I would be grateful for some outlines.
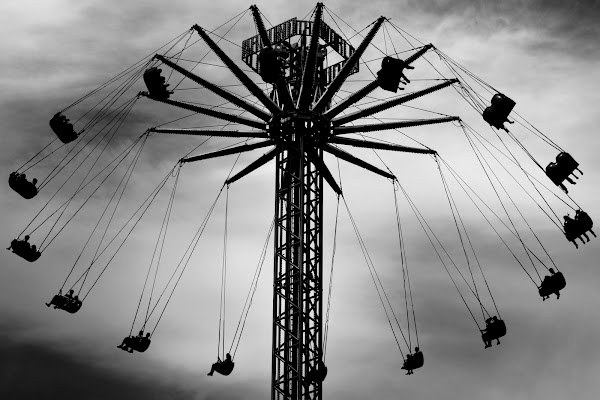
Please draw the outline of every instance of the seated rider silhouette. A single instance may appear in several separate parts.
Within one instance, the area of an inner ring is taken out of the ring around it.
[[[549,276],[545,276],[543,281],[542,283],[542,287],[547,288],[553,289],[552,286],[556,286],[554,283],[554,279],[553,279],[556,274],[556,273],[553,268],[549,268],[549,272],[552,274]],[[556,290],[552,293],[556,294],[558,300],[560,297],[560,290]],[[549,295],[543,297],[543,300],[549,298]]]
[[[139,331],[139,332],[137,337],[129,336],[125,337],[121,345],[117,346],[119,348],[130,353],[133,353],[134,341],[138,340],[143,338],[143,330]]]
[[[57,307],[57,305],[60,304],[60,300],[62,296],[62,289],[59,289],[59,291],[57,295],[54,295],[52,299],[49,303],[44,303],[48,306],[46,307],[50,307],[52,305],[54,305],[56,309]]]
[[[224,375],[229,375],[229,374],[233,368],[233,362],[229,353],[227,353],[224,361],[221,361],[219,357],[217,363],[213,363],[210,372],[206,375],[211,376],[212,376],[215,371],[220,373]]]
[[[495,339],[497,340],[497,344],[500,344],[499,337],[496,337],[496,326],[499,321],[496,316],[486,319],[486,328],[483,330],[481,330],[483,339],[485,344],[485,348],[492,347],[491,341]]]
[[[16,245],[20,247],[20,246],[27,247],[29,250],[30,245],[28,241],[30,237],[29,235],[26,235],[23,240],[20,240],[14,239],[11,243],[7,250],[11,250],[11,248],[14,252],[14,246]]]
[[[419,349],[419,347],[415,347],[415,354],[408,354],[403,366],[402,369],[406,369],[407,371],[406,375],[412,375],[414,369],[419,368],[423,365],[423,353]]]

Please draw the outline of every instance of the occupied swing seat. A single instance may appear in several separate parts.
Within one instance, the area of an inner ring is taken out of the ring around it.
[[[573,185],[577,183],[570,178],[571,174],[576,180],[580,178],[574,174],[575,170],[579,171],[583,176],[583,172],[578,168],[579,164],[569,153],[561,152],[556,157],[556,161],[549,163],[545,170],[546,174],[553,183],[561,188],[565,193],[569,193],[563,183],[565,180]]]
[[[506,326],[503,320],[500,320],[495,317],[493,317],[489,323],[487,323],[485,330],[482,330],[482,338],[485,344],[485,348],[491,347],[491,340],[497,340],[497,344],[500,344],[499,338],[505,336],[507,331]]]
[[[217,362],[212,364],[211,371],[207,374],[211,377],[215,371],[222,375],[226,376],[230,375],[234,368],[235,363],[233,362],[229,353],[227,352],[226,359],[222,361],[218,358]]]
[[[41,252],[36,249],[35,245],[31,246],[28,241],[28,236],[23,240],[13,239],[9,248],[7,249],[12,249],[13,253],[14,253],[21,257],[30,262],[34,262],[41,256]]]
[[[507,119],[509,115],[516,104],[513,100],[500,93],[497,93],[492,97],[490,106],[485,109],[482,115],[483,119],[489,124],[498,130],[502,129],[508,131],[504,126],[504,122],[512,123],[514,122]]]
[[[75,131],[73,126],[74,125],[70,123],[68,118],[59,112],[52,117],[49,123],[51,128],[61,141],[66,144],[77,139],[78,135]]]
[[[327,375],[328,370],[324,363],[325,362],[319,361],[317,365],[314,369],[307,373],[305,377],[305,379],[313,383],[320,383],[324,381]]]
[[[564,217],[564,221],[565,221],[563,226],[567,240],[571,241],[575,245],[577,249],[578,247],[576,240],[578,237],[584,244],[585,242],[583,238],[584,237],[589,241],[587,234],[589,231],[595,238],[596,236],[592,229],[594,223],[587,213],[581,210],[577,210],[574,219],[570,218],[568,215]]]
[[[24,198],[26,199],[30,199],[36,196],[39,190],[36,187],[37,179],[34,178],[31,183],[26,179],[26,175],[16,172],[12,172],[9,176],[9,186]]]
[[[407,375],[412,374],[414,369],[421,368],[424,364],[424,357],[422,352],[418,350],[418,347],[417,347],[414,354],[408,354],[406,359],[404,362],[402,369],[407,370]]]
[[[553,269],[550,269],[551,275],[545,277],[538,291],[540,295],[544,301],[549,298],[550,295],[554,293],[557,297],[557,300],[560,296],[560,290],[564,289],[566,285],[566,281],[561,271],[554,273]]]
[[[73,297],[66,295],[62,295],[59,291],[59,294],[55,295],[50,302],[45,304],[49,307],[54,305],[54,309],[61,309],[73,314],[77,312],[82,307],[82,302],[77,295]]]
[[[390,57],[386,57],[382,60],[381,69],[377,74],[377,80],[380,87],[384,90],[396,93],[403,78],[406,84],[410,83],[410,81],[404,74],[403,69],[414,69],[414,67],[410,66],[403,60]]]
[[[157,100],[164,100],[168,99],[173,92],[168,90],[167,87],[170,85],[165,83],[166,79],[161,75],[162,70],[157,67],[152,67],[144,72],[143,77],[145,83],[149,93],[150,97]]]
[[[117,346],[119,348],[132,354],[134,350],[140,352],[145,352],[149,347],[151,343],[149,331],[144,337],[142,330],[139,335],[134,337],[135,336],[129,336],[124,339],[121,345]]]

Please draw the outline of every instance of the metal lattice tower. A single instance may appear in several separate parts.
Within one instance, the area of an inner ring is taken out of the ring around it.
[[[358,48],[354,48],[322,20],[323,4],[318,2],[311,22],[292,19],[266,30],[257,6],[250,7],[259,34],[242,43],[242,60],[271,85],[273,90],[267,95],[228,57],[200,26],[193,27],[229,69],[261,104],[265,108],[260,108],[183,68],[164,56],[156,55],[156,59],[259,119],[252,119],[145,92],[150,99],[257,129],[246,132],[234,131],[154,128],[151,132],[231,137],[260,138],[264,140],[185,159],[181,162],[198,161],[268,147],[274,147],[228,180],[226,184],[232,183],[274,159],[276,166],[274,262],[272,338],[272,371],[271,400],[297,400],[322,399],[322,379],[313,379],[323,358],[322,312],[323,180],[339,195],[343,193],[322,159],[325,152],[394,181],[396,177],[340,149],[339,145],[427,154],[436,154],[433,150],[346,138],[342,135],[456,121],[458,116],[363,125],[343,126],[349,123],[452,85],[457,80],[448,80],[435,86],[382,102],[374,106],[337,117],[341,113],[379,87],[383,87],[383,74],[361,89],[333,105],[332,100],[349,75],[357,72],[360,58],[386,19],[382,16],[374,22]],[[428,45],[421,48],[402,62],[405,67],[424,54],[432,47]],[[328,51],[336,52],[343,60],[325,68]]]

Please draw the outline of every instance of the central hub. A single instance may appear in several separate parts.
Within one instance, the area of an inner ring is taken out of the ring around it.
[[[294,110],[285,112],[273,118],[269,124],[268,129],[271,137],[275,140],[295,140],[295,138],[300,136],[314,140],[324,140],[329,136],[331,129],[331,122],[325,118],[320,114],[309,112],[305,112]]]

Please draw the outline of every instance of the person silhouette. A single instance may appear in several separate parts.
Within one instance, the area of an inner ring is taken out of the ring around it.
[[[225,374],[223,375],[228,375],[233,367],[233,362],[229,353],[227,353],[224,361],[221,361],[219,357],[217,362],[212,364],[212,366],[210,372],[206,375],[211,376],[213,376],[214,371],[219,372]]]

